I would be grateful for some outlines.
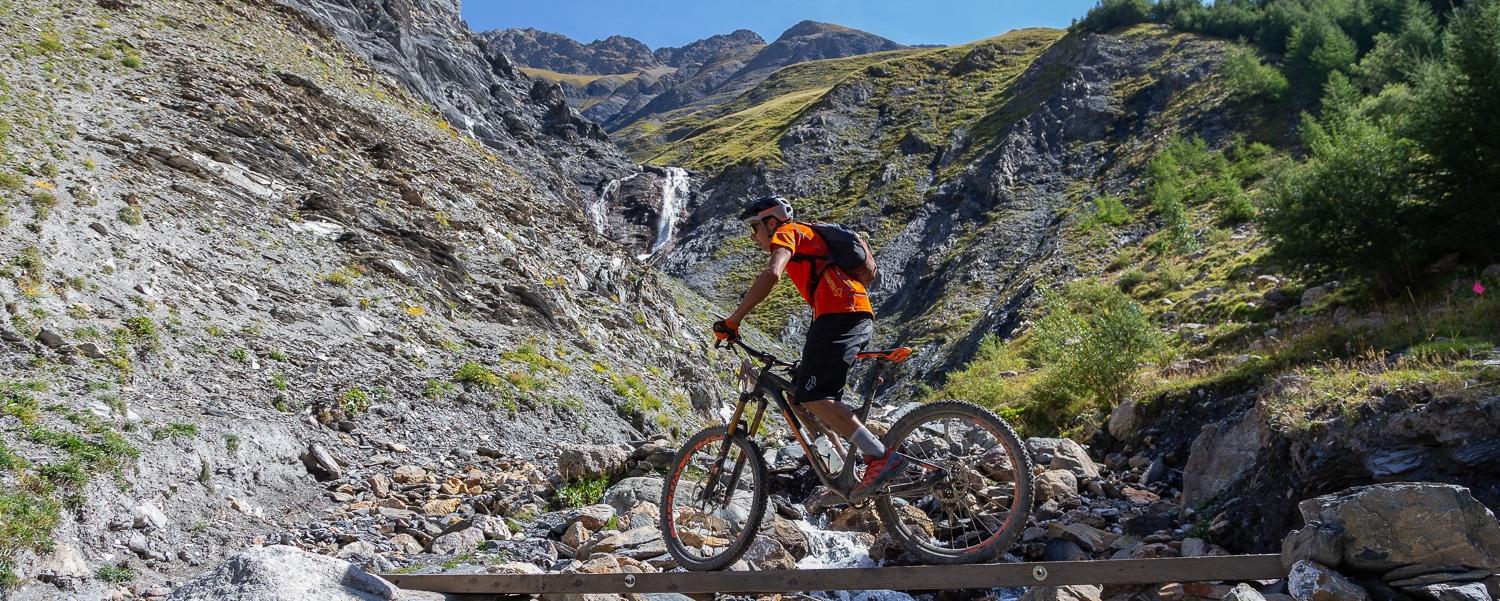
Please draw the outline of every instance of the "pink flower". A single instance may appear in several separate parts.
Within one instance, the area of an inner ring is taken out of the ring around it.
[[[1476,295],[1483,295],[1486,289],[1485,288],[1480,281],[1476,280],[1474,284],[1472,289]]]

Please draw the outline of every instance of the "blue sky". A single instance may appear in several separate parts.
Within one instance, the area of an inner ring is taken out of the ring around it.
[[[751,2],[712,0],[463,0],[462,14],[475,31],[525,26],[560,33],[585,43],[617,33],[635,38],[653,48],[677,46],[712,35],[746,27],[771,41],[791,25],[806,19],[835,23],[871,32],[904,44],[956,44],[989,37],[1018,27],[1037,26],[1063,27],[1095,4],[1095,0],[758,0]]]

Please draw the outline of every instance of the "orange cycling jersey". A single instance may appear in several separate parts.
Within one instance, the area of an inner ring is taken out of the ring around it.
[[[828,250],[826,243],[811,227],[798,223],[792,222],[781,225],[772,235],[770,243],[773,248],[780,247],[790,249],[795,259],[787,264],[786,272],[793,281],[802,297],[814,310],[814,319],[826,314],[847,313],[865,313],[874,315],[865,286],[849,276],[836,266],[828,264],[826,257]],[[822,277],[815,289],[816,298],[809,297],[810,277],[822,269]],[[799,256],[813,258],[800,261]]]

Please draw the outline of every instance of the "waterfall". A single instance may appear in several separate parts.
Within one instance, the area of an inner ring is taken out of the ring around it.
[[[679,202],[684,201],[690,192],[690,179],[685,169],[676,167],[666,167],[668,174],[662,185],[662,196],[655,237],[648,251],[637,258],[645,261],[670,242],[680,208]]]
[[[623,180],[617,179],[612,179],[607,182],[594,202],[587,207],[587,216],[597,233],[602,234],[606,226],[608,203],[611,197],[617,193]]]

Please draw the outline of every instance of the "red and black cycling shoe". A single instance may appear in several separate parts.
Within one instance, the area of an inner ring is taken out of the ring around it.
[[[892,448],[882,457],[867,457],[865,472],[861,482],[850,491],[850,501],[857,502],[866,498],[886,485],[896,476],[901,474],[909,464],[908,457]]]

